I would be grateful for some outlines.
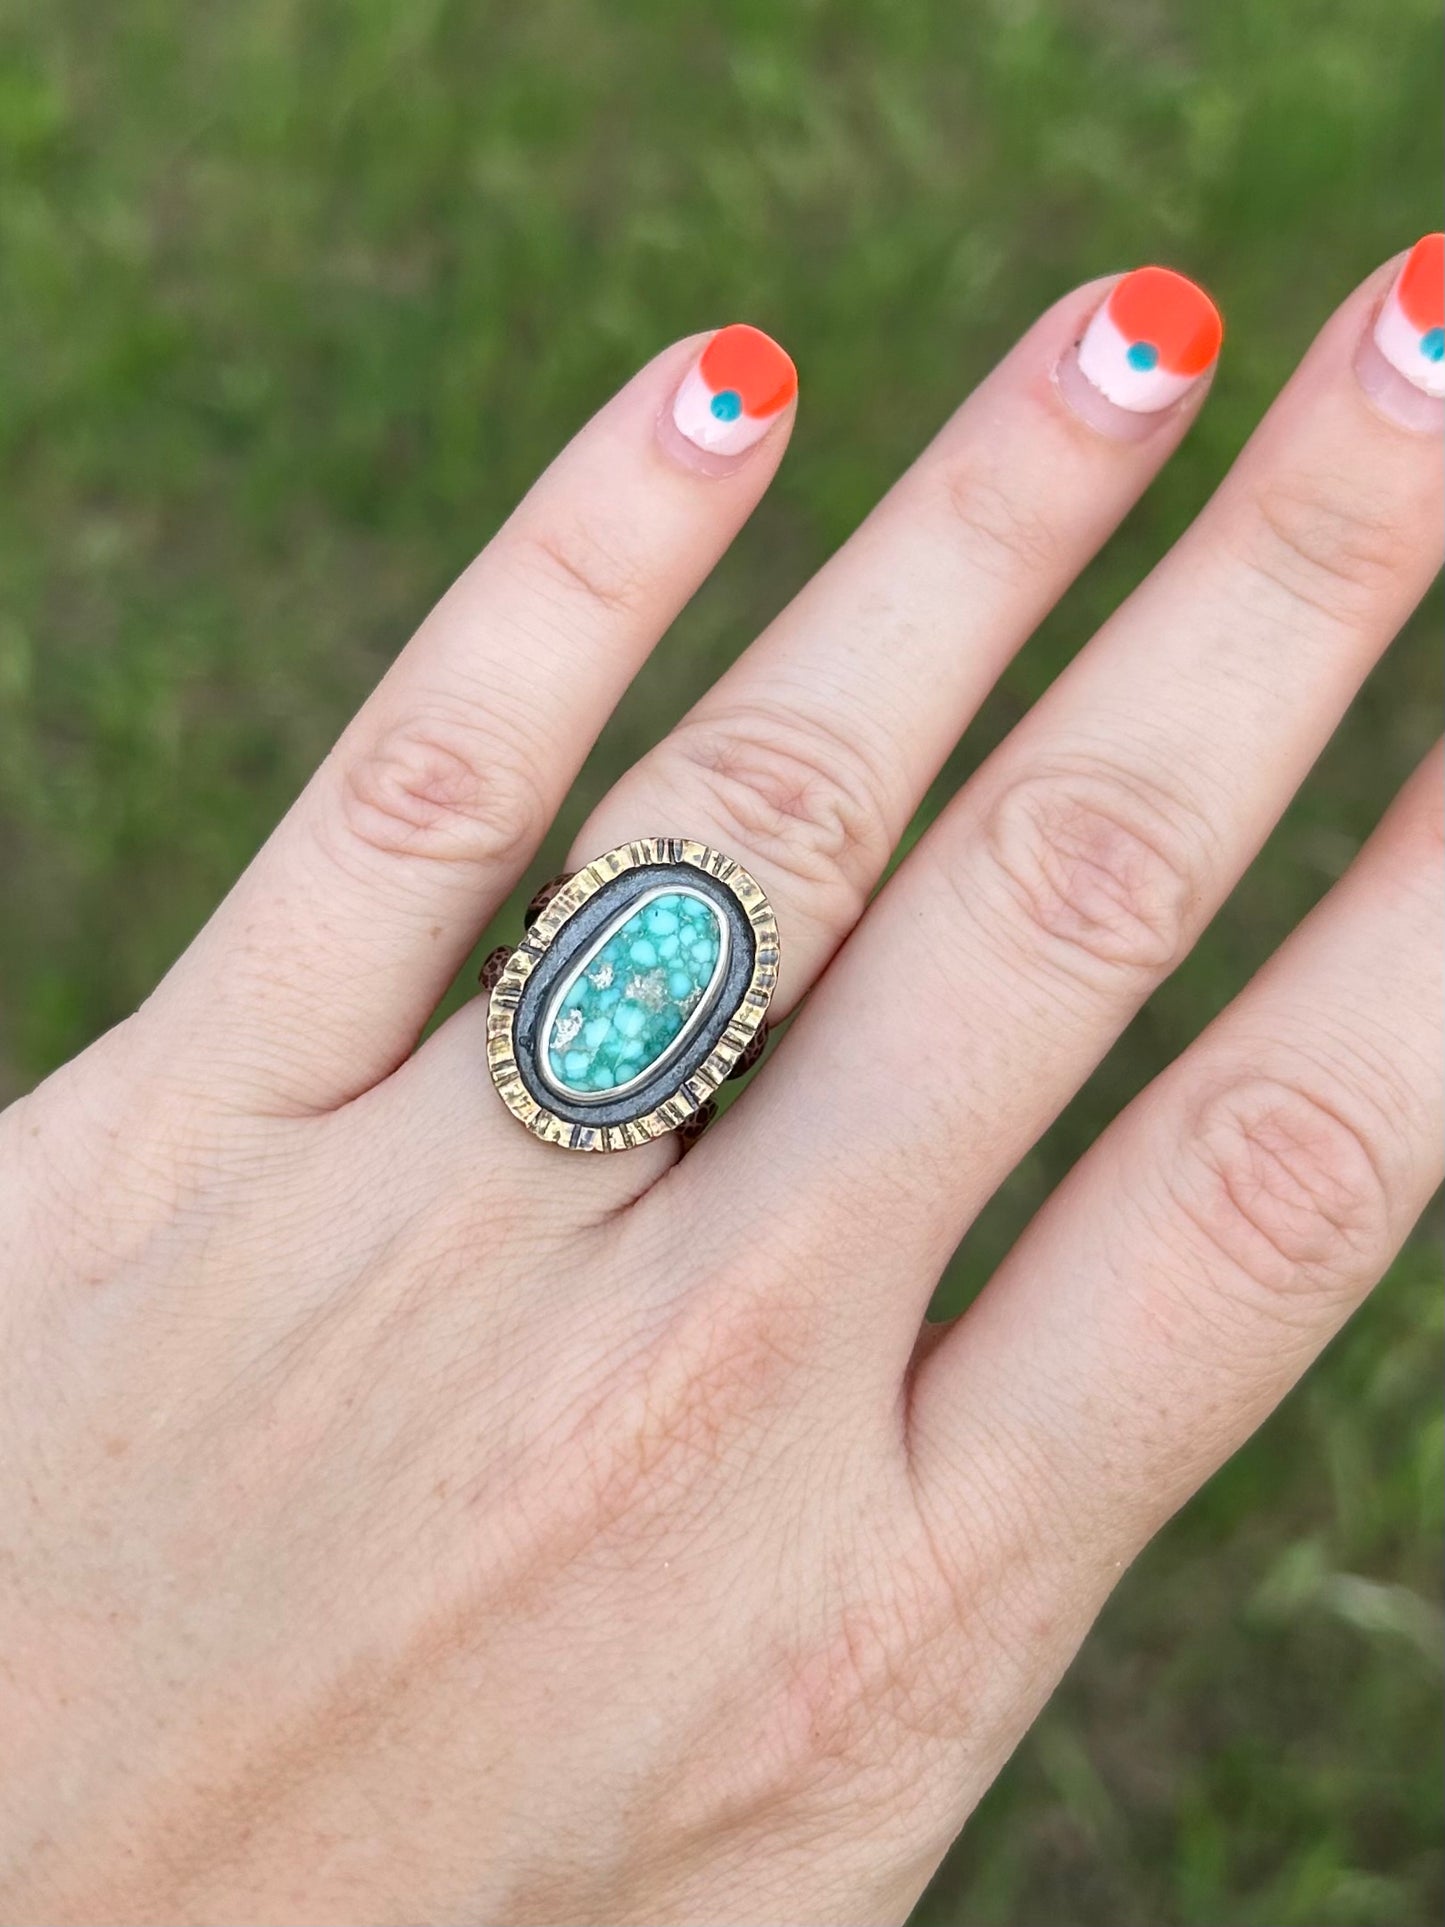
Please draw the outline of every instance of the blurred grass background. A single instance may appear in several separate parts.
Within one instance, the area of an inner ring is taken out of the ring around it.
[[[1440,30],[1434,0],[1209,0],[750,0],[463,4],[449,0],[263,0],[223,8],[170,0],[0,0],[0,1094],[14,1095],[136,1003],[207,913],[411,627],[567,434],[646,356],[677,333],[745,317],[779,334],[802,366],[802,417],[771,498],[614,719],[533,879],[551,872],[590,801],[676,715],[849,531],[945,414],[1039,308],[1076,280],[1157,257],[1204,279],[1230,327],[1217,389],[1188,447],[1005,681],[958,754],[935,803],[1004,731],[1200,505],[1330,306],[1381,258],[1438,223]],[[1441,1320],[1434,1232],[1423,1230],[1371,1306],[1278,1416],[1129,1574],[1090,1645],[919,1907],[926,1923],[1388,1925],[1440,1919]],[[1439,725],[1434,602],[1371,684],[1285,824],[1208,938],[981,1222],[943,1287],[948,1307],[975,1290],[1030,1210],[1117,1107],[1193,1035],[1336,875]]]

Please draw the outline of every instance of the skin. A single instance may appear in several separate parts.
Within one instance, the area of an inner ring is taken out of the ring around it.
[[[927,1300],[956,1240],[1230,891],[1439,562],[1439,415],[1356,367],[1393,264],[1345,301],[1201,517],[946,810],[863,915],[891,849],[977,703],[1184,434],[1204,389],[1143,424],[1081,403],[1069,349],[1109,284],[1076,290],[1039,321],[824,570],[587,823],[574,862],[637,834],[687,833],[735,854],[768,889],[784,938],[777,1018],[813,994],[749,1092],[682,1163],[668,1140],[617,1157],[568,1157],[519,1129],[486,1078],[480,1001],[415,1045],[437,998],[520,877],[612,704],[760,498],[791,422],[733,461],[699,457],[670,430],[667,407],[702,338],[661,354],[579,434],[421,628],[213,919],[142,1009],[0,1118],[0,1913],[6,1921],[867,1922],[901,1918],[1070,1659],[1124,1564],[1273,1406],[1381,1274],[1440,1177],[1440,765],[1419,771],[1347,875],[1236,1002],[1095,1144],[956,1326],[924,1329]]]

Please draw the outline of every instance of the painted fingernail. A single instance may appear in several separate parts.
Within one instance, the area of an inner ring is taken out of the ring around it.
[[[1433,398],[1445,397],[1445,234],[1432,233],[1418,241],[1405,262],[1375,321],[1374,342],[1387,361],[1416,387]]]
[[[797,373],[791,358],[770,336],[747,324],[732,324],[715,333],[680,386],[673,406],[673,420],[679,432],[698,448],[719,455],[739,454],[760,440],[797,393]]]
[[[1153,415],[1174,404],[1210,369],[1218,356],[1223,330],[1218,310],[1205,292],[1186,277],[1160,266],[1146,266],[1123,276],[1091,320],[1077,347],[1077,370],[1109,403],[1132,414]]]

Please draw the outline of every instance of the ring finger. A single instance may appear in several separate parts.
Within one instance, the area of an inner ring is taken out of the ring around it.
[[[1204,396],[1219,343],[1219,318],[1205,294],[1181,276],[1150,268],[1074,291],[1048,311],[963,406],[847,543],[671,733],[617,784],[589,819],[572,852],[573,866],[638,836],[681,834],[723,849],[754,873],[769,895],[785,937],[773,1016],[787,1014],[852,927],[931,781],[1000,671],[1120,520],[1180,440]],[[1131,371],[1116,340],[1115,312],[1153,326],[1184,373]],[[475,1061],[473,1045],[453,1050],[456,1033],[482,1026],[477,1006],[459,1014],[435,1042],[447,1066]],[[629,1182],[646,1181],[645,1153],[629,1158]]]

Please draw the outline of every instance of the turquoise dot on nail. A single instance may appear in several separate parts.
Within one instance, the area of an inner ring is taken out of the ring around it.
[[[1127,350],[1126,357],[1130,366],[1141,372],[1148,372],[1155,368],[1159,359],[1159,352],[1156,345],[1148,341],[1139,341],[1131,344]]]
[[[731,389],[725,389],[712,397],[710,406],[713,416],[723,422],[736,421],[742,412],[742,401],[738,391]]]
[[[1439,362],[1445,358],[1445,328],[1437,326],[1430,329],[1421,337],[1420,348],[1426,358],[1433,362]]]

